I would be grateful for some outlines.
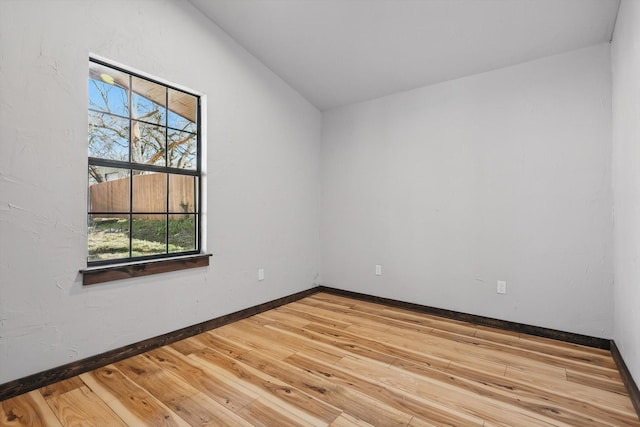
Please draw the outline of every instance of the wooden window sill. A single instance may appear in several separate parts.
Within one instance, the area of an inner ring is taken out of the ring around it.
[[[181,270],[208,266],[211,254],[196,254],[198,255],[178,256],[178,257],[128,263],[109,266],[89,267],[80,271],[83,275],[83,285],[88,285],[130,278],[162,273]]]

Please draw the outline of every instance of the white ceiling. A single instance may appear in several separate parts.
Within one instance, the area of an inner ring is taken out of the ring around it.
[[[267,66],[321,110],[374,98],[405,90],[511,65],[603,42],[610,41],[620,0],[189,0],[201,11]]]

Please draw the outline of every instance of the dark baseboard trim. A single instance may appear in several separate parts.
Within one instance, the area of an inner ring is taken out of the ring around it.
[[[397,300],[333,288],[325,286],[321,286],[317,289],[320,291],[352,298],[410,310],[456,320],[532,335],[606,350],[610,350],[610,340],[601,338],[567,332],[492,318],[433,307]]]
[[[317,293],[318,288],[312,288],[300,292],[200,323],[103,353],[18,379],[0,385],[0,402],[19,395],[119,361],[204,332],[272,309]]]
[[[620,352],[616,345],[614,340],[611,340],[611,348],[610,350],[626,389],[638,416],[640,419],[640,391],[625,363]]]

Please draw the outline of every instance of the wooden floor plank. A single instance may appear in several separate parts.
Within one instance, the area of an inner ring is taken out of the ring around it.
[[[633,413],[634,409],[630,400],[626,395],[612,392],[567,381],[566,377],[561,379],[556,379],[510,367],[508,367],[504,378],[509,378],[538,388],[552,391],[571,398],[586,405],[595,405],[607,409],[625,414]]]
[[[248,422],[253,426],[260,426],[267,427],[276,426],[289,427],[312,426],[312,425],[281,408],[274,406],[272,402],[263,402],[260,398],[238,411],[238,415]]]
[[[80,376],[85,383],[89,382],[89,386],[95,392],[129,425],[145,425],[185,427],[189,425],[176,415],[150,393],[133,383],[112,364]]]
[[[472,366],[481,367],[485,370],[499,374],[504,374],[507,366],[500,357],[491,357],[487,354],[471,353],[463,346],[452,343],[448,346],[442,346],[442,340],[435,338],[430,334],[410,337],[406,336],[401,336],[392,332],[387,336],[378,334],[374,331],[363,327],[351,327],[346,330],[349,334],[343,333],[343,338],[349,341],[358,342],[367,347],[379,347],[378,342],[382,343],[385,352],[396,355],[400,358],[417,362],[425,362],[432,366],[437,366],[437,361],[445,361],[450,362],[455,359],[461,363],[465,362]]]
[[[596,388],[610,391],[612,392],[626,395],[626,390],[619,376],[612,373],[608,376],[598,375],[591,371],[589,372],[583,372],[578,370],[566,369],[567,380],[570,382],[585,385]]]
[[[64,426],[75,426],[79,427],[92,426],[99,427],[104,426],[125,427],[128,425],[92,391],[86,386],[73,389],[64,393],[51,396],[47,401],[55,414]]]
[[[231,358],[214,350],[205,350],[192,356],[206,363],[222,367],[246,386],[257,394],[263,402],[271,402],[276,405],[286,408],[289,412],[307,421],[310,425],[326,425],[340,414],[340,410],[312,397],[287,383],[270,375],[262,370],[243,363],[242,358],[246,353],[236,359]]]
[[[265,320],[271,322],[287,322],[292,325],[302,327],[311,322],[310,320],[302,318],[298,316],[289,314],[283,312],[278,309],[275,309],[255,315],[256,318]]]
[[[249,332],[250,329],[246,322],[239,322],[211,331],[210,334],[222,337],[234,342],[239,346],[251,349],[256,349],[263,352],[268,353],[277,358],[283,359],[295,353],[296,349],[287,346],[273,345],[273,341],[261,335],[251,335]]]
[[[195,362],[192,358],[188,358],[170,348],[165,347],[151,351],[147,354],[156,363],[164,369],[177,375],[204,394],[215,401],[234,412],[249,404],[254,400],[258,398],[258,395],[248,390],[240,384],[229,379],[218,370],[212,369],[208,366],[204,366]]]
[[[608,377],[617,376],[617,370],[614,362],[612,358],[603,358],[596,355],[588,358],[583,355],[579,356],[565,352],[561,353],[560,351],[547,348],[545,351],[541,351],[530,349],[523,349],[519,344],[520,340],[514,345],[507,345],[495,342],[475,336],[471,337],[457,334],[446,331],[433,330],[431,335],[445,340],[480,349],[511,357],[522,357],[525,361],[529,360],[533,360],[549,366],[558,367],[564,369],[576,369]],[[526,362],[525,366],[530,364]]]
[[[337,384],[321,373],[317,375],[311,368],[300,368],[280,360],[274,359],[256,352],[251,352],[241,356],[239,360],[250,366],[265,372],[272,376],[281,380],[286,379],[289,384],[308,394],[333,406],[340,408],[347,414],[375,425],[406,425],[412,417],[388,405],[384,402],[377,401],[369,396],[363,391]]]
[[[114,364],[119,370],[133,382],[153,396],[169,408],[173,410],[178,403],[198,393],[198,390],[171,372],[154,363],[152,359],[143,355],[139,355]]]
[[[285,344],[290,348],[294,349],[298,352],[302,352],[315,355],[323,360],[332,361],[337,361],[346,355],[344,351],[331,346],[318,345],[318,343],[307,338],[278,329],[277,326],[281,321],[275,321],[264,325],[260,328],[254,328],[254,333],[260,334],[261,333],[283,344]],[[255,319],[249,318],[246,323],[252,323]]]
[[[183,354],[184,355],[188,355],[196,351],[206,348],[206,344],[201,343],[198,339],[200,336],[200,335],[192,337],[175,342],[170,345],[171,348]]]
[[[446,408],[436,399],[425,399],[413,390],[403,390],[384,380],[387,373],[392,374],[388,366],[370,360],[363,363],[369,366],[375,366],[379,369],[369,370],[363,374],[350,368],[340,369],[349,360],[358,360],[351,357],[345,357],[337,364],[331,366],[319,360],[313,360],[301,355],[294,355],[285,360],[286,362],[301,369],[306,369],[319,376],[323,376],[344,387],[352,387],[365,393],[368,397],[414,417],[435,422],[441,425],[483,425],[483,419],[458,410],[452,407]],[[455,393],[448,393],[452,398],[456,399]],[[312,371],[308,366],[315,366]],[[435,390],[441,393],[444,390]]]
[[[280,313],[292,315],[295,317],[307,320],[308,322],[325,323],[332,328],[341,329],[345,328],[351,325],[354,320],[358,322],[364,321],[364,319],[350,318],[347,316],[341,316],[334,312],[333,311],[331,316],[324,316],[325,313],[312,306],[306,306],[301,303],[292,303],[277,309]],[[348,311],[345,309],[339,309],[341,310]]]
[[[589,348],[589,352],[585,348],[574,344],[566,343],[560,343],[565,345],[553,345],[550,340],[542,341],[531,339],[533,336],[516,333],[512,335],[496,329],[479,326],[474,337],[498,344],[504,344],[506,346],[553,356],[567,360],[581,361],[588,364],[596,366],[601,366],[615,369],[615,363],[612,358],[610,353],[605,350]]]
[[[343,413],[328,426],[333,427],[373,427],[373,425],[344,413]]]
[[[609,351],[488,327],[327,293],[317,293],[306,298],[36,390],[0,403],[0,426],[9,426],[215,426],[394,426],[430,427],[435,426],[613,426],[640,427],[640,422]]]
[[[40,389],[40,392],[45,399],[57,396],[64,393],[77,389],[85,385],[84,384],[79,377],[72,377],[72,378],[55,383],[47,386]]]
[[[462,376],[455,377],[439,371],[429,370],[428,375],[419,375],[416,370],[413,375],[398,374],[395,367],[387,367],[368,361],[349,357],[340,361],[337,365],[360,375],[364,378],[375,378],[387,387],[403,391],[412,395],[425,396],[420,387],[430,390],[429,399],[440,406],[445,408],[445,414],[449,415],[454,407],[460,415],[466,414],[486,420],[492,420],[495,413],[500,413],[500,417],[506,417],[516,425],[532,424],[531,418],[522,408],[512,405],[510,399],[495,399],[496,393],[492,393],[488,386],[469,384],[465,387],[459,383],[466,381]],[[416,417],[423,421],[434,421],[431,411],[427,417],[416,413]],[[537,419],[535,425],[557,425],[548,420],[543,420]],[[462,421],[451,425],[462,425]],[[438,424],[442,424],[443,420],[437,420]],[[416,367],[425,368],[416,363]]]
[[[49,426],[56,427],[62,425],[58,419],[48,406],[45,400],[38,391],[34,391],[0,402],[0,425],[7,427],[32,427]]]
[[[213,427],[224,426],[231,426],[248,427],[253,425],[246,420],[204,393],[199,392],[194,395],[188,397],[183,400],[176,402],[172,408],[174,412],[192,426],[209,426]]]
[[[328,303],[334,296],[328,295],[318,303],[315,295],[306,299],[299,301],[302,304],[310,305],[320,310],[325,310],[324,313],[336,313],[346,316],[350,316],[356,324],[364,324],[364,320],[383,323],[409,329],[413,328],[428,329],[436,328],[440,330],[444,330],[470,336],[474,335],[476,331],[476,325],[461,321],[446,319],[432,315],[416,313],[411,311],[392,307],[387,307],[381,304],[359,301],[353,302],[349,309],[334,310]]]

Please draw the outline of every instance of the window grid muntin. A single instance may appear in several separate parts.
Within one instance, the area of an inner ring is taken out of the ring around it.
[[[88,111],[94,112],[100,114],[104,114],[112,116],[118,118],[125,119],[131,121],[137,121],[145,124],[164,127],[168,129],[191,134],[197,136],[199,132],[193,132],[186,130],[174,127],[168,125],[168,119],[167,121],[167,125],[160,125],[157,123],[146,121],[142,119],[133,118],[129,116],[125,116],[110,112],[103,111],[95,109],[89,108],[88,107]]]

